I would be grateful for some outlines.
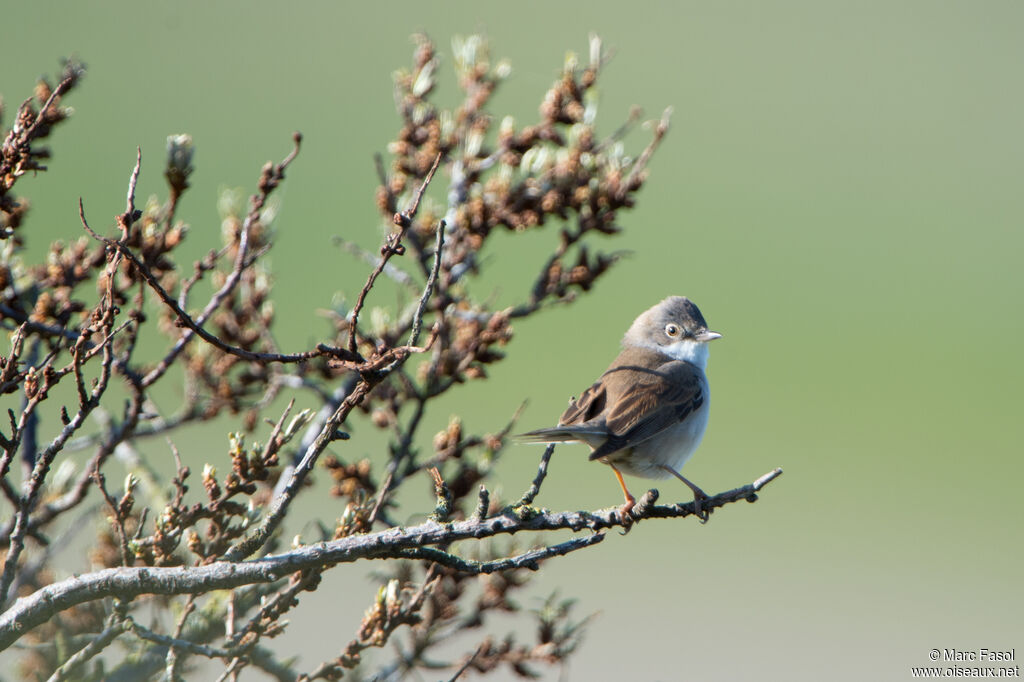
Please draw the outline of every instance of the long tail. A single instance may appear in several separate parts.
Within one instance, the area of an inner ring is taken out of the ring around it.
[[[595,437],[605,436],[605,432],[590,427],[574,426],[562,426],[540,429],[516,435],[516,439],[526,443],[536,443],[541,444],[576,441],[588,442],[588,436]]]

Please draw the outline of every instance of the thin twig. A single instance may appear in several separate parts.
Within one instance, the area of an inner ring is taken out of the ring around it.
[[[486,519],[489,508],[489,493],[485,485],[481,483],[478,495],[478,499],[472,519],[481,520]]]
[[[94,471],[92,477],[103,498],[112,513],[111,521],[117,533],[118,541],[122,559],[122,565],[126,566],[130,566],[134,564],[134,558],[129,549],[127,534],[124,525],[124,519],[119,509],[117,501],[109,494],[106,488],[104,474],[98,471]]]
[[[50,106],[72,86],[77,78],[74,76],[69,76],[61,81],[54,89],[44,104],[40,109],[35,119],[31,125],[25,129],[21,136],[22,144],[26,143],[35,136],[36,131],[45,119]]]
[[[481,644],[467,660],[463,664],[447,682],[456,682],[468,669],[476,659],[483,649],[485,645]]]
[[[447,521],[451,513],[451,507],[453,500],[452,495],[440,472],[436,467],[432,467],[428,471],[434,483],[436,502],[434,512],[428,517],[437,522],[442,523]]]
[[[546,447],[539,464],[537,473],[531,485],[519,500],[513,507],[526,506],[531,504],[539,492],[541,485],[546,477],[549,463],[555,447],[555,443],[550,443]]]
[[[147,387],[151,385],[165,373],[190,340],[196,335],[223,351],[254,362],[300,362],[309,358],[303,353],[287,355],[273,353],[259,354],[226,344],[202,328],[206,321],[238,284],[243,270],[251,266],[256,261],[247,257],[250,228],[260,219],[260,212],[270,194],[284,177],[284,172],[299,153],[302,135],[296,132],[293,136],[293,148],[281,163],[275,165],[269,163],[264,168],[259,181],[259,192],[250,198],[251,208],[242,224],[236,256],[231,272],[221,287],[210,299],[200,315],[194,320],[184,311],[185,293],[205,270],[213,267],[212,262],[207,269],[204,263],[197,267],[195,278],[186,281],[179,300],[172,299],[148,269],[138,263],[138,259],[130,256],[146,282],[189,330],[182,335],[160,363],[143,378],[142,384]],[[319,353],[309,352],[311,358]],[[84,215],[81,220],[85,225]]]
[[[226,680],[230,679],[237,674],[245,663],[243,659],[237,657],[232,659],[228,665],[215,682],[226,682]]]
[[[120,635],[128,629],[128,624],[123,620],[119,620],[109,625],[87,645],[72,655],[48,678],[48,682],[58,682],[69,679],[77,678],[78,668],[87,661],[101,652],[108,646]]]
[[[145,264],[125,245],[117,241],[99,235],[89,227],[84,214],[84,206],[80,200],[80,219],[85,230],[95,239],[112,248],[132,262],[139,273],[164,304],[174,312],[178,319],[194,333],[211,345],[224,352],[252,362],[263,363],[292,363],[301,362],[326,354],[322,349],[291,354],[254,352],[225,343],[204,328],[178,305],[177,301],[167,292]],[[143,384],[149,386],[162,372],[155,374],[159,367],[143,379]],[[226,295],[233,287],[235,280],[230,276],[221,291]],[[169,356],[161,365],[169,365],[173,358]],[[241,271],[237,268],[231,272],[236,278]],[[179,340],[180,346],[185,345]]]
[[[403,227],[409,227],[413,218],[416,216],[422,198],[435,173],[439,166],[442,156],[439,152],[436,157],[423,182],[414,194],[412,204],[405,212],[396,215],[394,219],[396,223]]]
[[[180,678],[177,670],[179,663],[179,648],[173,645],[168,648],[166,659],[166,675],[169,682],[177,682]],[[175,639],[180,639],[186,622],[188,618],[195,609],[195,595],[189,595],[177,623],[172,637]]]
[[[415,548],[404,550],[398,555],[402,558],[428,560],[470,575],[485,574],[519,568],[538,570],[541,561],[550,557],[559,556],[597,544],[605,539],[605,533],[596,533],[592,535],[572,539],[559,544],[528,551],[518,555],[502,559],[482,562],[464,559],[447,552],[430,547]]]
[[[203,656],[208,658],[229,659],[243,654],[239,649],[228,649],[206,646],[183,639],[157,633],[141,625],[129,618],[127,622],[127,629],[141,639],[164,646],[177,648],[190,654]]]
[[[259,609],[253,614],[242,628],[236,632],[228,634],[229,640],[232,646],[237,646],[249,633],[259,630],[262,623],[265,628],[266,623],[272,621],[272,617],[280,617],[289,609],[298,604],[297,595],[319,581],[322,575],[321,571],[315,570],[302,573],[298,579],[293,581],[284,589],[277,592],[272,596],[261,600]]]
[[[5,304],[0,303],[0,322],[6,328],[11,329],[8,325],[9,321],[15,321],[19,327],[23,327],[27,330],[39,335],[56,336],[72,341],[78,340],[80,332],[76,330],[71,330],[54,325],[49,325],[29,319],[28,315]]]
[[[620,198],[624,198],[630,192],[634,190],[638,178],[645,170],[648,163],[669,129],[669,123],[673,108],[669,107],[664,110],[661,120],[655,124],[653,138],[633,165],[629,173],[620,186],[619,190]]]
[[[435,254],[431,271],[424,288],[413,317],[412,327],[407,345],[415,347],[418,342],[422,327],[422,320],[427,303],[433,291],[439,273],[442,257],[446,224],[442,219],[437,227],[436,234]]]
[[[284,517],[294,497],[300,489],[319,456],[334,439],[336,430],[352,409],[361,402],[370,388],[369,383],[365,380],[359,382],[356,387],[325,422],[316,438],[307,449],[302,459],[292,472],[287,484],[274,499],[270,511],[253,533],[230,548],[224,555],[227,561],[240,561],[250,556],[265,544]]]
[[[122,229],[122,242],[126,242],[129,238],[132,225],[135,219],[135,198],[136,188],[141,168],[141,145],[137,149],[136,163],[131,174],[128,187],[126,199],[126,209],[123,215],[119,218],[118,222]]]
[[[400,244],[418,210],[423,194],[433,178],[441,159],[441,154],[438,154],[426,176],[414,195],[411,206],[404,212],[393,215],[393,221],[399,228],[399,232],[388,235],[381,249],[381,257],[376,267],[369,275],[357,298],[350,317],[348,350],[352,353],[357,353],[357,332],[359,315],[365,304],[366,297],[392,256],[404,254],[404,247]]]
[[[296,399],[292,398],[287,405],[278,421],[272,425],[272,430],[267,439],[266,444],[261,454],[262,461],[268,461],[271,456],[277,452],[283,443],[280,437],[285,421],[293,408]]]
[[[378,256],[369,251],[362,248],[357,244],[346,240],[336,236],[333,241],[348,253],[371,265],[375,267],[378,261]],[[388,263],[383,270],[383,274],[399,284],[409,289],[419,291],[418,283],[415,278],[405,271]]]

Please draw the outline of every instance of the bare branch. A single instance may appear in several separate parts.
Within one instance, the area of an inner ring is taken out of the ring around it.
[[[427,302],[432,294],[439,273],[442,257],[446,224],[442,219],[437,227],[436,234],[435,254],[431,271],[413,316],[412,327],[407,345],[415,347],[418,342],[422,327],[422,321]]]
[[[538,471],[530,487],[513,507],[530,505],[539,493],[541,485],[546,477],[549,463],[555,447],[555,443],[550,443],[546,447],[538,467]]]
[[[80,215],[83,226],[92,237],[112,248],[132,262],[144,279],[167,307],[171,309],[182,323],[206,342],[224,352],[252,362],[265,363],[292,363],[305,361],[326,354],[323,350],[308,351],[292,354],[268,353],[260,353],[233,346],[222,341],[215,335],[205,330],[198,321],[194,319],[179,306],[177,301],[167,292],[146,265],[124,244],[97,234],[88,225],[84,216],[84,208],[80,205]],[[207,307],[211,313],[237,282],[242,269],[239,263],[233,271],[232,275]],[[143,379],[144,384],[148,385],[164,372],[156,374],[158,367]],[[167,356],[161,366],[168,365],[172,362],[176,353]],[[185,342],[180,339],[175,348],[183,347]],[[243,253],[245,249],[240,246],[239,253]]]
[[[230,659],[240,654],[240,650],[218,648],[197,644],[184,639],[176,638],[154,632],[131,619],[127,619],[127,628],[130,632],[140,638],[163,646],[175,648],[185,652],[210,658]]]
[[[393,215],[393,222],[400,228],[398,232],[388,235],[381,249],[381,257],[375,269],[371,272],[358,296],[352,311],[349,326],[349,341],[348,348],[351,353],[357,353],[357,336],[358,318],[370,290],[392,256],[404,254],[404,248],[401,243],[403,238],[418,210],[423,194],[433,178],[442,158],[439,153],[425,178],[414,195],[412,205],[404,212]]]
[[[459,540],[480,539],[524,531],[589,530],[594,532],[626,525],[617,507],[593,512],[548,512],[523,507],[517,515],[504,514],[483,520],[474,519],[443,524],[430,521],[419,525],[351,536],[298,549],[285,554],[241,562],[225,561],[189,568],[164,568],[142,567],[107,569],[50,584],[31,595],[17,600],[13,606],[0,616],[0,650],[7,648],[26,630],[45,622],[59,612],[86,601],[115,596],[126,601],[142,594],[195,594],[256,583],[273,582],[295,572],[365,559],[400,558],[425,547],[446,546]],[[781,474],[782,469],[775,469],[750,484],[713,496],[703,502],[702,507],[707,512],[741,500],[756,501],[758,491]],[[653,505],[633,510],[632,522],[658,518],[676,518],[696,515],[693,502],[670,505]]]

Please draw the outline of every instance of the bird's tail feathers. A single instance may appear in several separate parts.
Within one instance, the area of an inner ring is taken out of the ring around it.
[[[560,426],[540,429],[516,435],[515,438],[521,442],[543,444],[562,442],[579,441],[588,442],[587,436],[598,436],[607,435],[601,430],[587,427],[575,426]]]

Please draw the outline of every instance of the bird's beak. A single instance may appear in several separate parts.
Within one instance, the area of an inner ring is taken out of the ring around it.
[[[708,342],[722,337],[722,334],[717,332],[708,330],[705,330],[696,335],[696,340],[700,342]]]

